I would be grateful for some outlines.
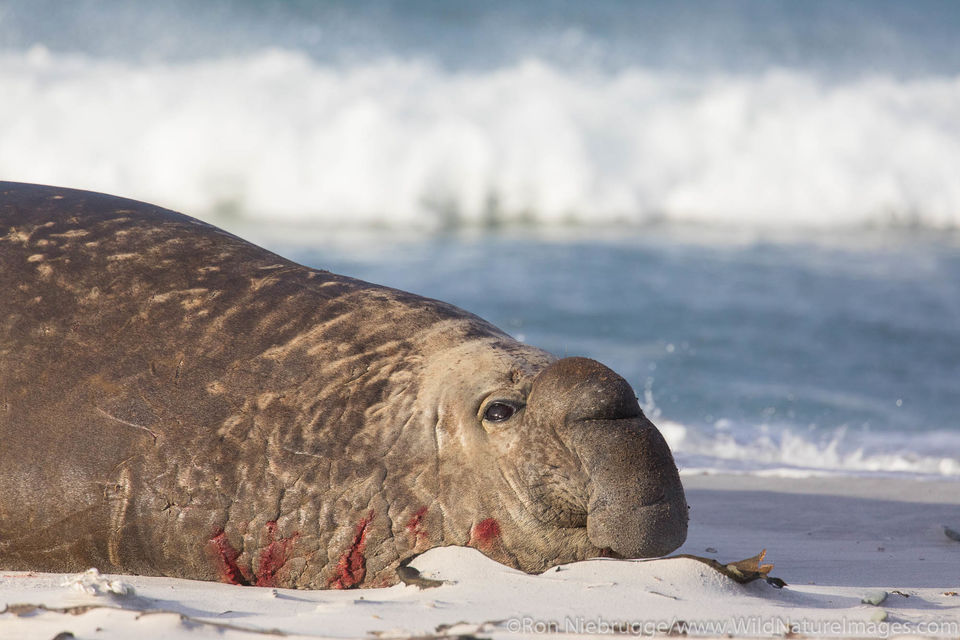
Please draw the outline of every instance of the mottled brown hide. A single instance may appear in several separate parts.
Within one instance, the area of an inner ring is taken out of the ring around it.
[[[526,572],[611,552],[626,556],[664,554],[683,542],[687,510],[673,460],[659,433],[641,414],[630,386],[599,363],[583,359],[561,359],[517,342],[479,318],[442,302],[301,266],[192,218],[143,203],[68,189],[0,182],[0,564],[2,568],[71,572],[97,565],[102,571],[174,576],[262,586],[344,588],[393,584],[399,563],[433,546],[469,545]]]

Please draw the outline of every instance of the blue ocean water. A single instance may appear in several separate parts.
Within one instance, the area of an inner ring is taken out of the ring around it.
[[[960,46],[960,4],[946,0],[808,0],[461,2],[426,0],[135,2],[115,0],[0,0],[0,178],[90,188],[155,202],[226,226],[306,263],[453,302],[558,355],[588,354],[625,375],[672,444],[685,472],[712,469],[760,474],[901,473],[960,478]]]

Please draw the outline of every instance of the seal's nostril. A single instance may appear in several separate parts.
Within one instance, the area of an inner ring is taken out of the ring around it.
[[[627,381],[607,367],[591,359],[579,357],[572,357],[558,360],[540,373],[534,381],[534,392],[542,391],[542,395],[564,398],[563,405],[557,406],[559,419],[571,422],[587,420],[614,420],[636,418],[642,415],[635,393]]]
[[[645,500],[640,503],[641,507],[654,505],[659,504],[665,501],[667,496],[663,490],[660,490],[659,492]]]
[[[610,398],[609,401],[605,402],[598,406],[594,412],[582,419],[591,420],[620,420],[637,418],[642,415],[638,403],[631,390],[626,394]]]

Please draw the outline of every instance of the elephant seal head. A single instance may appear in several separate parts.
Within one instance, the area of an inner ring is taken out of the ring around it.
[[[637,558],[663,556],[680,546],[686,539],[688,511],[681,482],[671,452],[658,430],[643,414],[631,386],[620,376],[595,360],[578,357],[557,359],[545,352],[510,341],[477,341],[454,348],[432,363],[428,376],[436,393],[436,424],[440,477],[439,491],[448,528],[469,531],[467,544],[478,547],[493,558],[527,571],[541,571],[553,565],[598,556]]]

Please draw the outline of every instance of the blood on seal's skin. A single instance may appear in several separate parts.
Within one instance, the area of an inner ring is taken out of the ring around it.
[[[276,538],[276,531],[277,525],[276,521],[270,521],[265,524],[270,542],[260,553],[255,586],[270,587],[275,586],[276,572],[287,562],[287,555],[290,545],[300,536],[299,531],[286,538]]]
[[[250,584],[249,578],[235,562],[241,554],[232,545],[227,538],[225,533],[221,528],[208,542],[208,547],[212,552],[217,561],[221,581],[231,584],[246,586]]]
[[[412,536],[415,544],[422,540],[427,539],[428,535],[427,531],[423,527],[423,519],[428,509],[428,506],[421,506],[408,521],[405,528]]]
[[[329,586],[338,589],[346,589],[355,587],[363,581],[366,575],[366,560],[364,555],[368,528],[375,513],[372,509],[365,518],[361,519],[357,526],[355,535],[348,550],[342,554],[337,565],[336,572]]]
[[[277,539],[276,535],[277,521],[270,521],[265,525],[269,543],[260,552],[257,570],[255,574],[248,567],[246,570],[239,565],[237,561],[241,554],[229,541],[225,532],[221,529],[208,540],[207,547],[217,562],[220,581],[241,586],[257,586],[266,587],[275,586],[276,573],[286,563],[289,546],[301,535],[297,531],[291,537]]]
[[[487,518],[474,525],[471,531],[471,543],[484,548],[489,548],[499,537],[501,532],[499,522],[494,518]]]

